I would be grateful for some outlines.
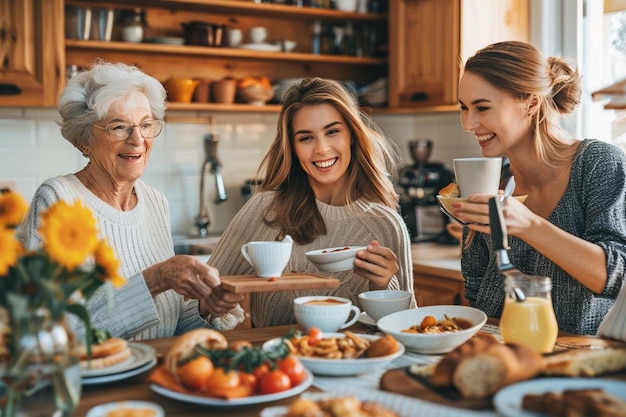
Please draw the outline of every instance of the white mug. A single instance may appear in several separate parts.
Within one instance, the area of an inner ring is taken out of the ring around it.
[[[264,42],[266,40],[267,36],[267,30],[265,27],[261,26],[250,27],[248,34],[249,34],[250,41],[255,44],[260,44]]]
[[[350,326],[356,322],[360,315],[360,309],[352,303],[349,299],[335,296],[303,296],[295,299],[293,303],[294,314],[298,324],[306,331],[312,327],[317,327],[323,332],[335,332]],[[349,318],[351,313],[353,313],[353,317]]]
[[[258,276],[264,278],[272,278],[281,276],[290,258],[292,249],[293,242],[289,236],[289,239],[286,238],[282,241],[255,241],[244,244],[241,248],[241,252],[244,258],[253,266],[256,271]]]
[[[232,29],[228,29],[228,45],[231,47],[235,47],[239,46],[243,39],[243,34],[241,30],[242,29],[234,28],[230,28]]]
[[[498,191],[500,181],[502,162],[502,158],[498,157],[477,157],[473,158],[457,158],[453,160],[455,176],[461,197],[466,198],[473,194],[483,194],[496,195]]]

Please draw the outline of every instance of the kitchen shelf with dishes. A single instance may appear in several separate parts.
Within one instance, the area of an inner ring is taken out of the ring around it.
[[[101,9],[115,10],[116,20],[107,38],[65,36],[65,56],[67,64],[88,67],[97,56],[112,62],[119,61],[136,65],[164,83],[169,79],[195,79],[211,83],[229,78],[264,77],[271,79],[277,87],[281,82],[312,76],[319,76],[347,81],[354,86],[364,86],[387,76],[388,66],[386,48],[387,12],[370,12],[360,13],[318,8],[248,1],[218,0],[135,0],[130,8],[126,1],[116,0],[94,1],[65,0],[65,7],[82,10],[90,7],[92,14]],[[243,103],[239,95],[234,103],[196,100],[184,102],[170,100],[169,110],[277,112],[279,97],[275,97],[266,105]],[[143,16],[144,33],[141,42],[125,41],[120,26],[119,14],[127,14],[133,9]],[[266,35],[258,42],[251,37],[251,29],[267,29]],[[239,31],[239,41],[232,45],[230,32]],[[322,41],[316,37],[316,29],[322,26]]]

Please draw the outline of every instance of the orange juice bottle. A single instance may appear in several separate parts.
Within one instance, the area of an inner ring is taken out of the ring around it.
[[[522,274],[506,277],[505,284],[506,297],[500,323],[500,332],[505,342],[523,344],[543,353],[551,352],[555,344],[558,332],[558,327],[552,303],[551,296],[552,283],[549,277],[530,276]]]

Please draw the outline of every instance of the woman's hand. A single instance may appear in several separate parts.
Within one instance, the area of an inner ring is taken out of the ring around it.
[[[188,255],[175,255],[167,260],[146,269],[143,273],[146,283],[153,297],[167,290],[172,289],[186,298],[203,300],[211,295],[215,288],[220,285],[219,271],[196,258]]]
[[[207,311],[214,317],[223,315],[227,313],[241,302],[244,300],[244,294],[235,293],[225,290],[220,286],[214,288],[211,294],[206,298],[201,300],[200,305],[200,311]]]
[[[399,268],[397,261],[397,257],[391,249],[386,247],[380,246],[378,241],[372,240],[365,250],[361,250],[357,252],[354,264],[355,266],[354,270],[356,274],[370,281],[370,290],[385,289],[393,276],[398,272]]]

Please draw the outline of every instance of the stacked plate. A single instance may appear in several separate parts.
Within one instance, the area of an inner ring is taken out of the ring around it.
[[[81,370],[82,381],[83,385],[91,385],[107,383],[132,377],[148,370],[155,366],[157,362],[155,349],[150,346],[143,344],[130,342],[128,345],[131,350],[131,356],[125,361],[112,366],[94,369],[85,369]]]

